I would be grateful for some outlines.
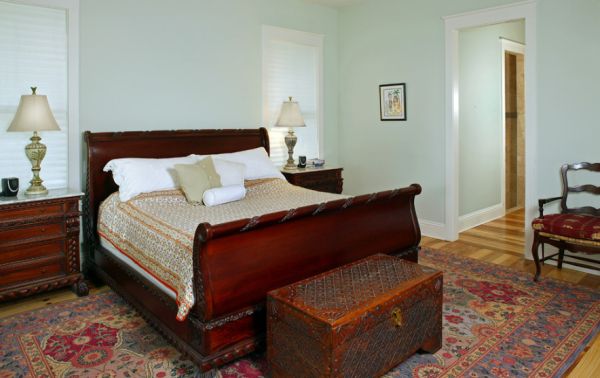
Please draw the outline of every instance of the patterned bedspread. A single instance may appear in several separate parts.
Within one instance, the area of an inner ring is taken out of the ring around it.
[[[194,295],[192,287],[193,271],[192,254],[194,233],[199,223],[206,222],[215,225],[227,222],[339,199],[346,196],[309,190],[294,186],[280,179],[246,181],[247,194],[244,200],[211,207],[189,204],[180,190],[165,191],[142,194],[127,202],[119,202],[118,193],[111,194],[100,206],[98,222],[98,233],[148,273],[175,292],[178,309],[177,320],[183,321],[194,304]]]

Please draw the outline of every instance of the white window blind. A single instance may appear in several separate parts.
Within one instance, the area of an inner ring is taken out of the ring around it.
[[[322,149],[321,145],[322,111],[321,103],[322,73],[322,55],[323,37],[319,35],[286,29],[263,26],[263,78],[264,82],[263,97],[264,124],[269,130],[271,150],[271,160],[278,165],[282,165],[288,160],[287,149],[284,142],[284,138],[288,128],[274,127],[280,112],[282,102],[287,100],[290,95],[298,102],[307,127],[293,128],[299,140],[294,149],[294,159],[301,155],[307,156],[308,159],[320,157]]]
[[[36,86],[38,94],[47,95],[50,106],[61,131],[39,132],[43,142],[47,147],[47,153],[42,163],[41,177],[47,189],[67,187],[68,171],[67,61],[68,57],[67,42],[67,14],[65,9],[57,9],[0,1],[0,177],[19,177],[21,190],[26,189],[32,177],[31,165],[25,154],[25,147],[29,142],[32,133],[6,131],[15,114],[21,95],[31,93],[30,87]]]

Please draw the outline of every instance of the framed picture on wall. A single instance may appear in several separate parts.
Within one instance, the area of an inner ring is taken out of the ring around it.
[[[406,121],[406,83],[399,83],[397,84],[385,84],[379,86],[380,106],[380,117],[381,121]]]

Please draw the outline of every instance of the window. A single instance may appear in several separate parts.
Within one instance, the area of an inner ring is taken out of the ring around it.
[[[71,12],[76,6],[76,0],[55,0],[43,2],[55,8],[35,5],[35,1],[8,2],[0,0],[0,48],[2,52],[0,62],[0,177],[19,177],[21,190],[26,189],[32,176],[30,163],[25,154],[24,149],[33,133],[6,132],[15,114],[21,95],[31,93],[30,87],[36,86],[38,94],[47,95],[50,106],[61,131],[49,132],[41,132],[42,141],[47,147],[47,153],[42,163],[41,177],[44,181],[44,185],[49,189],[70,187],[79,188],[79,140],[76,109],[77,93],[69,88],[76,88],[77,82],[69,79],[77,77],[76,65],[77,57],[76,44],[76,12]]]
[[[287,129],[274,126],[279,114],[282,102],[287,100],[290,95],[298,102],[307,127],[293,129],[298,137],[298,141],[294,149],[294,159],[303,154],[308,158],[323,157],[322,137],[323,133],[322,97],[323,36],[299,31],[268,26],[263,26],[263,125],[269,129],[272,161],[278,165],[283,165],[288,157],[284,139]]]

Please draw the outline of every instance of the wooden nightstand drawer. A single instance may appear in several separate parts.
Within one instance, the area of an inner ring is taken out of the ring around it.
[[[33,203],[27,207],[10,210],[3,213],[1,221],[6,222],[11,221],[19,219],[25,219],[32,220],[32,218],[41,217],[46,217],[59,216],[64,213],[64,209],[62,203],[57,203],[45,205],[41,205],[38,203]]]
[[[340,181],[334,180],[324,180],[320,181],[308,181],[302,185],[304,187],[308,189],[325,192],[336,193],[341,193],[340,185],[341,187]]]
[[[9,286],[12,284],[28,280],[37,280],[64,274],[64,257],[58,256],[53,256],[51,257],[45,257],[29,261],[25,261],[8,264],[0,265],[0,275],[2,275],[3,284]]]
[[[27,239],[34,239],[64,236],[64,222],[57,222],[55,223],[50,223],[35,225],[29,225],[18,228],[12,228],[4,230],[0,230],[0,246],[8,244],[14,244],[15,241],[27,241]]]
[[[12,246],[0,248],[0,264],[4,264],[24,260],[34,259],[46,256],[64,256],[65,252],[65,241],[60,239],[58,240],[53,240],[34,244],[22,247],[22,246],[16,247]]]
[[[47,195],[29,197],[21,193],[16,197],[0,197],[0,301],[11,300],[36,293],[66,286],[73,285],[78,295],[86,295],[88,290],[80,270],[79,242],[80,234],[80,220],[79,201],[82,193],[63,189],[49,190]]]
[[[291,170],[283,170],[282,173],[291,184],[314,190],[335,193],[342,193],[343,187],[342,168],[328,168],[324,167],[316,168],[303,168]]]
[[[303,182],[304,181],[327,180],[336,180],[338,177],[338,173],[341,174],[341,172],[334,170],[319,170],[313,169],[315,170],[306,170],[300,173],[299,173],[302,177]]]

